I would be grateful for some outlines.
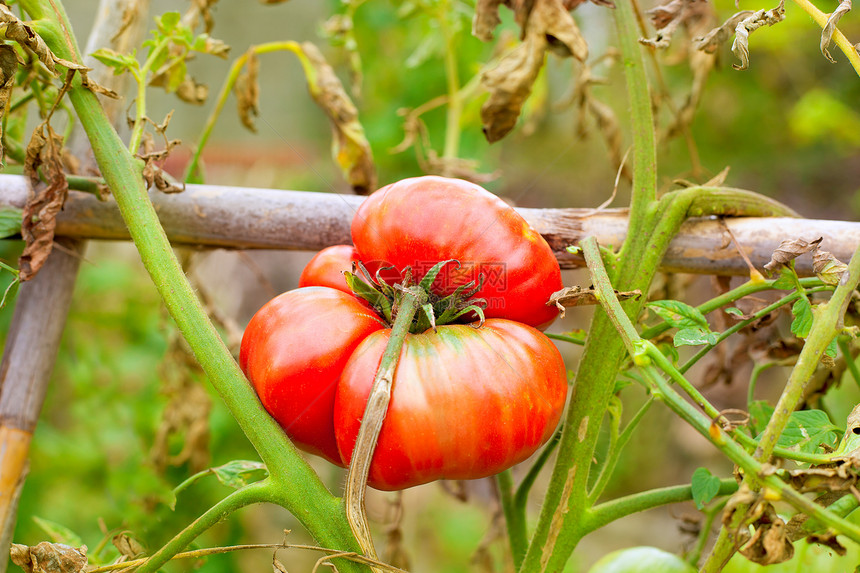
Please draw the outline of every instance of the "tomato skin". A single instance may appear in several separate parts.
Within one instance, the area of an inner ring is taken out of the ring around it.
[[[516,211],[493,194],[474,184],[462,180],[430,176],[402,180],[377,190],[359,207],[351,227],[353,242],[361,260],[386,261],[401,270],[410,265],[417,280],[437,262],[456,258],[463,266],[458,270],[451,264],[438,276],[433,286],[434,293],[446,295],[483,273],[487,279],[482,289],[473,296],[487,300],[486,317],[504,318],[538,327],[546,327],[558,314],[557,308],[545,305],[551,294],[562,288],[559,265],[548,244]]]
[[[353,246],[349,245],[334,245],[321,250],[311,259],[302,272],[299,279],[299,287],[312,286],[323,286],[340,290],[347,293],[352,294],[345,280],[343,272],[352,270],[352,263],[358,260],[358,256]]]
[[[433,331],[407,336],[396,372],[391,400],[371,465],[369,483],[374,489],[397,490],[439,479],[472,479],[492,475],[526,459],[550,438],[561,417],[567,391],[566,371],[560,354],[551,341],[534,328],[503,319],[488,319],[480,329],[469,325],[444,325]],[[381,330],[371,334],[359,345],[343,371],[334,404],[334,425],[339,450],[344,463],[349,463],[374,375],[391,330]]]
[[[240,365],[253,385],[264,407],[279,423],[297,447],[342,466],[335,439],[332,415],[337,381],[348,359],[358,344],[370,334],[383,328],[377,316],[356,298],[341,291],[323,287],[306,287],[284,293],[268,302],[252,318],[243,336],[240,351]]]

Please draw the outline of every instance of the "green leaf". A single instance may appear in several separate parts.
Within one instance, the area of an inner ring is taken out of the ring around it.
[[[8,237],[19,234],[21,230],[23,211],[20,209],[10,206],[2,206],[0,209],[0,239],[8,238]]]
[[[831,422],[826,413],[820,410],[804,410],[792,413],[785,430],[777,441],[777,445],[797,451],[808,453],[820,453],[819,447],[822,443],[834,447],[841,436],[841,430]]]
[[[712,474],[707,468],[699,467],[694,471],[691,481],[692,496],[698,510],[700,510],[716,496],[719,491],[720,485],[720,479]]]
[[[129,69],[137,69],[139,65],[135,57],[132,55],[121,54],[113,50],[105,48],[101,48],[90,55],[103,64],[113,69],[115,75],[120,74]]]
[[[176,29],[181,20],[180,12],[173,11],[167,12],[155,18],[158,28],[163,34],[168,35]]]
[[[764,431],[767,424],[771,418],[774,410],[766,401],[758,400],[759,401],[754,401],[748,406],[750,415],[750,425],[754,434],[757,435]]]
[[[831,358],[835,358],[837,353],[837,339],[834,337],[828,345],[824,353],[827,356]]]
[[[260,462],[244,460],[235,460],[211,469],[221,483],[227,486],[239,489],[264,478],[269,474],[264,464]]]
[[[791,332],[801,338],[806,338],[810,332],[813,322],[814,317],[811,305],[806,297],[803,296],[796,301],[792,307],[792,315],[795,317],[791,325]]]
[[[772,285],[774,289],[785,290],[795,290],[797,283],[797,278],[793,269],[787,266],[783,266],[780,273],[780,276]]]
[[[690,345],[713,345],[717,343],[718,338],[717,334],[710,331],[699,328],[681,328],[675,335],[673,341],[675,346]]]
[[[34,515],[32,519],[48,536],[52,542],[65,544],[74,547],[79,547],[84,544],[80,536],[68,528],[60,524]]]
[[[678,328],[689,328],[698,327],[709,330],[709,324],[703,314],[697,309],[680,301],[670,300],[662,300],[648,303],[647,307],[673,327]]]

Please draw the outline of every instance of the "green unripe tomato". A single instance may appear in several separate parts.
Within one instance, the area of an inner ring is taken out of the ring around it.
[[[697,569],[676,555],[657,548],[644,546],[623,549],[607,554],[592,566],[588,573],[696,573]]]

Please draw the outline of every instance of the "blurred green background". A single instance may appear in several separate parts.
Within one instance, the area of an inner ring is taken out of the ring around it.
[[[170,490],[198,469],[256,456],[227,412],[176,343],[176,332],[130,244],[91,244],[82,268],[51,387],[33,443],[30,472],[21,501],[15,541],[32,545],[47,537],[34,516],[69,527],[93,551],[107,532],[129,530],[149,548],[156,548],[230,490],[209,476],[179,497],[175,512],[167,506]],[[784,22],[751,35],[751,69],[733,71],[734,57],[724,45],[690,128],[699,159],[698,168],[683,137],[664,142],[660,149],[659,178],[664,191],[678,178],[704,181],[730,165],[728,184],[773,196],[810,218],[852,219],[860,206],[860,80],[835,48],[836,66],[827,62],[818,51],[819,31],[809,17],[791,3]],[[467,84],[497,49],[469,35],[471,2],[374,0],[355,10],[355,39],[362,66],[361,96],[354,98],[377,163],[380,185],[422,172],[413,150],[391,153],[404,137],[402,110],[415,108],[447,92],[438,14],[444,14],[454,30],[460,84]],[[576,110],[562,104],[572,93],[577,64],[550,56],[520,126],[500,143],[488,145],[480,131],[480,95],[464,107],[459,157],[475,160],[478,172],[497,174],[485,186],[519,205],[542,207],[596,207],[611,195],[616,171],[598,128],[588,119],[589,137],[579,138]],[[302,69],[291,53],[261,55],[261,101],[256,135],[241,127],[229,99],[204,156],[208,183],[333,192],[350,191],[330,157],[330,131],[327,119],[308,97]],[[436,483],[404,492],[403,542],[415,572],[445,572],[506,570],[491,484],[485,481],[468,485],[468,502],[461,502]],[[214,35],[234,47],[228,61],[202,56],[190,64],[192,73],[216,94],[232,60],[252,44],[284,39],[317,43],[349,88],[349,52],[322,33],[326,19],[348,8],[339,1],[295,0],[272,6],[226,0],[214,5]],[[214,253],[188,253],[192,274],[213,305],[242,326],[268,297],[296,286],[298,274],[312,253]],[[687,481],[700,464],[725,477],[732,467],[667,412],[655,406],[629,448],[609,496]],[[622,520],[585,539],[566,570],[580,571],[609,550],[645,543],[678,552],[690,547],[694,537],[679,531],[680,518],[694,514],[693,505],[661,509]],[[595,75],[608,81],[592,87],[593,96],[611,106],[623,131],[628,128],[622,69],[598,61],[615,39],[609,10],[585,3],[574,13],[589,42]],[[286,528],[292,543],[309,542],[296,521],[279,507],[246,508],[202,537],[198,546],[281,541]],[[184,142],[165,167],[180,174],[214,102],[195,108],[153,88],[147,114],[157,121],[176,108],[167,134]],[[239,571],[268,569],[272,553],[257,550],[169,566],[171,570]],[[681,107],[692,87],[692,74],[678,46],[661,55],[662,77],[675,107]],[[369,509],[383,547],[394,495],[371,493]],[[83,43],[97,5],[95,0],[67,2],[75,31]],[[445,106],[423,115],[432,148],[441,154],[445,133]],[[277,556],[292,571],[310,570],[318,555],[286,550]],[[587,327],[588,310],[575,310],[553,327],[558,332]],[[834,414],[860,399],[857,390],[845,387],[832,399]],[[312,460],[331,489],[341,488],[343,472]],[[503,26],[496,34],[510,44],[516,29],[507,10],[502,10]],[[2,244],[2,259],[14,264],[22,246],[8,240]],[[840,25],[849,37],[860,37],[860,24],[849,15]],[[185,3],[155,1],[151,13],[185,8]],[[722,0],[715,7],[722,22],[735,8]],[[636,387],[626,397],[632,409],[643,397]],[[12,307],[0,311],[2,331],[7,331]],[[664,101],[658,115],[661,127],[671,123]],[[564,348],[570,370],[575,369],[576,349]],[[623,182],[613,206],[624,206],[627,194]],[[567,272],[566,285],[582,283],[581,274]],[[778,393],[780,369],[772,369],[772,384]],[[540,505],[539,486],[534,497],[535,513]],[[768,5],[741,5],[747,9],[772,8]],[[846,566],[828,562],[837,572]]]

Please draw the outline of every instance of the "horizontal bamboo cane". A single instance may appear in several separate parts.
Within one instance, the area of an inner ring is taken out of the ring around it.
[[[152,191],[151,196],[168,235],[175,244],[241,249],[318,250],[329,245],[350,243],[350,222],[363,197],[348,195],[207,185],[189,185],[184,192],[170,195]],[[776,217],[770,218],[743,217],[720,220],[710,218],[690,219],[671,244],[662,265],[665,271],[728,275],[748,275],[748,268],[731,239],[727,226],[752,263],[760,270],[783,239],[824,237],[822,248],[831,252],[842,261],[847,261],[860,241],[860,223]],[[548,241],[564,269],[582,266],[582,259],[566,252],[564,248],[591,234],[602,245],[620,245],[627,231],[626,209],[531,209],[517,209]],[[112,200],[100,201],[92,194],[72,191],[58,220],[57,235],[109,241],[127,239],[128,234]],[[0,175],[0,204],[22,207],[27,199],[27,182],[22,176]],[[811,257],[805,254],[797,262],[797,271],[804,276],[812,275]]]

